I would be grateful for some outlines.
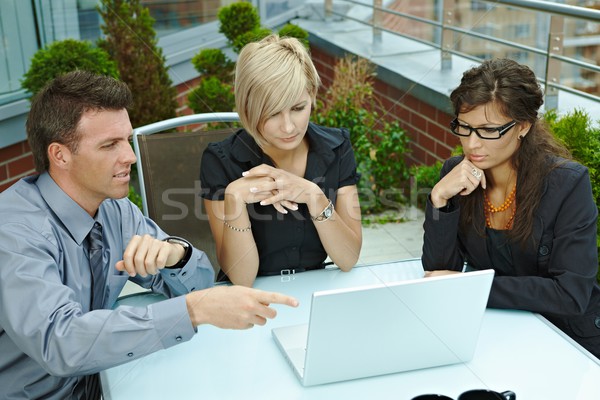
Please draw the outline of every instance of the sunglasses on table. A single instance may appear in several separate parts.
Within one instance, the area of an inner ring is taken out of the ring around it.
[[[516,121],[511,121],[504,125],[497,127],[481,127],[475,128],[465,124],[460,123],[456,117],[450,124],[450,128],[452,133],[458,136],[469,137],[473,132],[480,138],[486,140],[494,140],[499,139],[505,134],[512,128],[516,125]]]
[[[511,391],[505,391],[501,393],[493,391],[482,389],[472,390],[462,393],[456,400],[516,400],[516,394]],[[413,398],[410,400],[454,400],[449,397],[444,395],[434,394],[424,394]]]

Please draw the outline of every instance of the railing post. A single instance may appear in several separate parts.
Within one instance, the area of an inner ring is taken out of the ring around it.
[[[443,12],[441,16],[442,31],[441,40],[441,70],[450,70],[452,67],[452,55],[450,52],[453,46],[454,38],[454,32],[446,27],[455,25],[455,14],[451,6],[451,1],[447,0],[443,0]]]
[[[551,56],[556,55],[562,55],[563,51],[564,33],[564,17],[562,16],[552,15],[550,23],[550,27],[548,39],[546,63],[545,90],[545,108],[546,110],[558,108],[558,89],[555,87],[548,84],[550,83],[556,84],[560,83],[561,61]]]
[[[333,0],[325,0],[324,5],[324,14],[326,19],[327,19],[331,18],[332,14],[333,4]]]
[[[383,12],[381,9],[382,7],[382,0],[373,0],[373,15],[372,24],[373,35],[372,39],[373,51],[376,53],[381,50],[382,46],[382,30],[379,28],[382,26]]]

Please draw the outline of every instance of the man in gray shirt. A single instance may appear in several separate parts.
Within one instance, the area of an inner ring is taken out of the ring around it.
[[[205,254],[182,239],[169,236],[127,199],[131,166],[136,160],[129,143],[132,129],[127,110],[131,103],[131,93],[125,84],[109,77],[76,71],[55,79],[33,98],[27,124],[28,138],[39,174],[21,180],[0,195],[0,398],[52,398],[95,398],[99,395],[97,372],[192,339],[199,324],[210,324],[223,328],[242,329],[264,324],[277,313],[269,304],[276,303],[297,306],[297,300],[284,295],[235,286],[213,286],[214,272]],[[127,279],[170,298],[146,307],[112,307]],[[94,243],[100,243],[98,252]]]

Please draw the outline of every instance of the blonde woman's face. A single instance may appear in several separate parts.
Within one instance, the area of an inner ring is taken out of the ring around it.
[[[269,117],[265,122],[261,131],[263,138],[266,143],[266,147],[272,147],[278,150],[292,150],[299,146],[303,139],[307,130],[311,112],[312,104],[312,100],[308,92],[305,90],[298,100],[289,108]]]

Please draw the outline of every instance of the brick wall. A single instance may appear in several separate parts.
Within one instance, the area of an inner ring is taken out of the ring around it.
[[[382,109],[378,110],[379,114],[388,119],[397,119],[410,137],[410,146],[411,153],[406,155],[407,164],[418,164],[431,165],[437,160],[442,161],[450,156],[451,151],[459,142],[449,131],[448,125],[452,117],[445,113],[416,98],[409,93],[404,92],[386,83],[376,79],[374,86],[376,97],[380,100]],[[337,59],[322,49],[312,46],[311,55],[322,79],[324,86],[328,87],[333,79],[333,68]]]
[[[33,158],[27,142],[23,142],[17,143],[5,148],[0,148],[0,192],[3,191],[21,178],[34,173],[35,171]]]

